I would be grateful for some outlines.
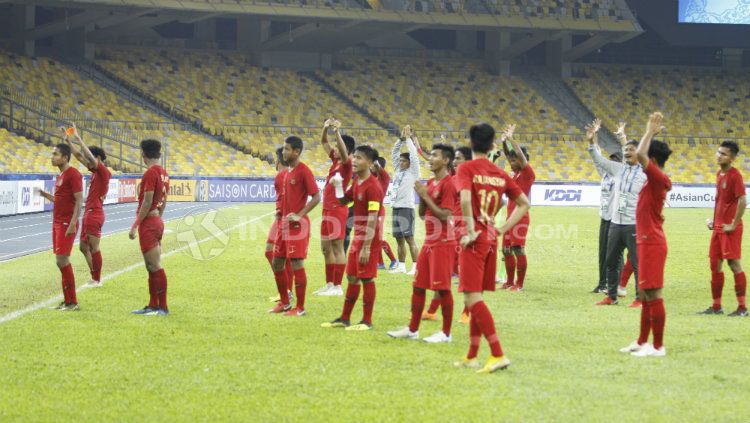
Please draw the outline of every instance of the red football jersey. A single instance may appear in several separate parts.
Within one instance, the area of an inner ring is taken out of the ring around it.
[[[92,174],[89,186],[89,190],[85,207],[87,210],[96,209],[102,209],[104,200],[108,192],[111,173],[101,161],[98,161],[98,165],[90,170]]]
[[[274,179],[274,187],[276,192],[276,196],[275,207],[277,212],[281,213],[283,193],[283,186],[284,176],[288,169],[283,167],[277,174]]]
[[[149,191],[153,191],[153,200],[149,212],[150,212],[159,208],[166,202],[169,188],[169,177],[165,169],[159,165],[153,165],[144,172],[139,189],[137,214],[139,213],[143,200],[145,192]]]
[[[512,178],[513,180],[523,192],[526,196],[530,198],[531,188],[535,180],[535,172],[529,163],[519,172],[514,174]],[[510,217],[516,207],[515,201],[508,201],[507,210],[507,216]],[[529,223],[529,215],[527,212],[518,223]]]
[[[521,190],[506,172],[485,158],[479,158],[462,164],[458,169],[456,177],[459,191],[467,190],[471,192],[472,207],[475,231],[482,231],[478,236],[493,243],[497,243],[497,232],[494,226],[494,219],[501,206],[501,198],[505,193],[512,201],[522,194]]]
[[[738,205],[738,199],[745,195],[745,187],[741,173],[736,168],[732,167],[726,174],[722,174],[721,171],[717,172],[716,181],[716,197],[714,215],[714,231],[723,232],[722,224],[731,224],[736,214]],[[740,220],[738,227],[743,226]]]
[[[74,167],[70,167],[57,176],[55,185],[53,211],[53,221],[69,223],[73,216],[75,205],[75,200],[74,193],[83,193],[83,182],[81,173]]]
[[[304,208],[308,201],[308,196],[316,195],[319,191],[313,175],[308,166],[301,162],[293,168],[288,168],[284,175],[282,185],[282,216],[286,216],[291,213],[298,213]]]
[[[331,178],[337,173],[341,175],[342,179],[342,187],[346,190],[352,178],[352,162],[350,158],[346,163],[342,163],[340,159],[334,158],[334,152],[332,149],[329,155],[332,161],[332,163],[328,172],[323,192],[323,210],[331,210],[346,206],[341,204],[335,195],[335,187],[330,182]]]
[[[381,168],[378,172],[377,179],[381,187],[384,196],[388,189],[390,181],[390,176],[387,172],[386,170]]]
[[[345,194],[346,201],[353,201],[354,236],[353,242],[361,242],[365,240],[367,225],[368,215],[370,211],[378,211],[378,215],[383,208],[383,192],[376,178],[371,175],[360,183],[359,178],[355,178],[351,186]],[[376,222],[375,229],[374,239],[380,239],[380,235],[382,229],[380,224]]]
[[[445,221],[441,221],[437,218],[429,207],[426,207],[425,214],[425,226],[426,232],[424,245],[446,244],[455,244],[456,240],[455,235],[453,218],[451,217]],[[426,186],[428,194],[435,204],[442,209],[448,209],[453,211],[457,202],[457,191],[451,176],[449,175],[437,182],[432,178],[428,181]]]
[[[636,235],[638,244],[661,244],[666,245],[666,238],[663,229],[663,223],[664,219],[662,213],[667,192],[672,188],[671,182],[667,175],[653,162],[649,162],[644,169],[647,179],[642,188],[639,194],[636,212]]]

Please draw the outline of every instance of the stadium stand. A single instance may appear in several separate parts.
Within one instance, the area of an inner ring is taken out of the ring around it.
[[[464,131],[474,122],[482,121],[495,122],[516,122],[525,132],[546,133],[580,133],[579,129],[570,126],[562,116],[519,78],[494,76],[486,72],[480,63],[444,60],[439,62],[427,60],[351,58],[338,58],[335,63],[337,71],[319,72],[319,76],[345,93],[351,100],[377,118],[395,128],[408,121],[417,129],[457,130]]]
[[[723,136],[734,137],[750,137],[750,84],[746,75],[686,67],[642,68],[624,66],[588,65],[577,69],[574,77],[567,81],[585,105],[603,120],[604,125],[611,129],[615,128],[619,120],[642,123],[646,121],[649,111],[660,110],[664,112],[670,136],[699,137]]]
[[[168,142],[168,148],[170,171],[175,175],[190,175],[205,174],[208,170],[217,176],[250,175],[266,176],[274,173],[273,167],[268,163],[251,156],[194,131],[162,128],[154,130],[148,128],[155,122],[164,121],[163,117],[123,98],[87,79],[60,62],[47,58],[32,58],[2,53],[0,57],[0,77],[16,92],[22,93],[25,98],[36,99],[34,103],[59,120],[47,120],[42,124],[47,133],[54,133],[59,122],[76,121],[80,127],[94,127],[98,129],[116,127],[117,138],[131,144],[122,155],[133,163],[140,163],[137,146],[140,139],[151,137]],[[98,143],[111,152],[119,151],[119,145],[115,141],[104,139]],[[134,170],[133,166],[123,165],[123,170]]]

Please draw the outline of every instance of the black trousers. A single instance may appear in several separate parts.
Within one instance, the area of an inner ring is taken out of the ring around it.
[[[606,253],[607,289],[609,298],[617,299],[617,289],[619,284],[620,274],[622,267],[622,259],[624,250],[627,249],[628,253],[633,269],[633,274],[637,282],[638,278],[638,264],[635,225],[621,225],[610,222],[608,234]],[[636,299],[638,299],[638,294],[636,288]]]

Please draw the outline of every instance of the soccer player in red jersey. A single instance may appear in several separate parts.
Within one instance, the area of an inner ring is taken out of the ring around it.
[[[273,247],[278,234],[279,223],[281,218],[281,208],[283,193],[282,183],[284,177],[284,173],[287,169],[287,164],[283,157],[283,146],[276,149],[276,168],[277,174],[274,179],[274,185],[276,193],[275,212],[275,217],[270,229],[266,243],[266,248],[265,255],[272,269],[273,269]],[[285,267],[288,282],[287,286],[288,296],[293,297],[292,292],[293,274],[291,266],[291,261],[287,260]],[[281,297],[277,294],[276,296],[270,298],[270,302],[279,302]]]
[[[346,221],[348,217],[348,206],[340,204],[336,196],[334,187],[331,183],[331,179],[336,175],[342,179],[342,189],[346,190],[352,178],[352,170],[351,153],[355,146],[355,140],[350,136],[340,134],[340,122],[334,119],[328,119],[324,124],[321,140],[321,144],[332,162],[330,166],[323,191],[323,204],[322,219],[320,231],[321,237],[321,248],[324,256],[325,266],[326,286],[314,292],[315,295],[326,296],[343,296],[341,285],[346,265],[346,255],[344,249],[344,241],[346,230]],[[328,141],[329,133],[336,138],[335,144],[332,148]]]
[[[716,186],[717,190],[715,203],[714,218],[708,222],[708,228],[712,231],[709,255],[712,275],[711,280],[711,286],[713,301],[713,305],[701,313],[706,314],[723,314],[721,303],[722,292],[724,283],[724,275],[722,271],[723,261],[726,260],[734,276],[735,290],[738,303],[738,309],[728,315],[732,317],[744,317],[748,316],[746,304],[746,277],[741,265],[741,251],[743,228],[742,217],[745,211],[747,204],[745,193],[745,187],[741,173],[732,165],[740,150],[736,142],[730,141],[724,141],[720,146],[716,154],[720,169],[717,173],[716,180]]]
[[[83,203],[83,185],[81,173],[74,167],[70,166],[71,150],[69,145],[63,143],[55,146],[52,156],[51,163],[60,170],[60,175],[56,177],[54,195],[37,188],[35,192],[53,203],[53,227],[52,231],[53,251],[56,257],[56,263],[62,275],[62,281],[63,301],[55,309],[65,311],[76,311],[80,309],[76,296],[75,277],[73,269],[69,259],[78,229],[78,221]]]
[[[377,179],[384,194],[387,192],[390,182],[390,176],[385,168],[387,163],[385,158],[381,157],[377,157],[371,168],[371,172]],[[384,234],[381,233],[383,236],[381,240],[381,253],[379,254],[378,269],[385,269],[382,254],[384,251],[390,260],[389,270],[393,270],[398,266],[398,261],[393,253],[392,249],[388,243],[384,238]],[[381,209],[380,217],[384,220],[385,210]]]
[[[345,194],[340,200],[343,205],[353,201],[354,223],[354,237],[350,246],[346,271],[348,283],[343,309],[341,316],[330,322],[325,322],[321,326],[325,328],[344,328],[348,331],[367,331],[372,329],[372,314],[376,295],[375,280],[377,273],[377,262],[380,246],[380,240],[383,228],[380,212],[383,206],[383,192],[376,178],[371,175],[370,169],[379,154],[372,147],[365,145],[356,146],[353,156],[353,166],[356,177]],[[359,324],[351,325],[350,319],[352,311],[361,291],[363,291],[363,318]]]
[[[503,250],[506,272],[506,282],[500,287],[516,292],[523,289],[527,266],[527,258],[525,252],[526,239],[530,220],[529,214],[527,212],[517,224],[503,235]],[[522,147],[513,138],[513,133],[516,125],[508,125],[504,132],[504,139],[511,142],[512,150],[509,150],[507,144],[503,141],[503,149],[513,172],[513,179],[526,196],[530,196],[531,188],[535,180],[535,173],[528,161],[529,157],[526,147]],[[508,202],[507,213],[509,218],[515,208],[515,202]]]
[[[639,339],[619,351],[639,357],[664,357],[667,351],[663,345],[663,336],[665,324],[665,311],[662,294],[664,270],[667,254],[667,243],[663,228],[664,219],[662,212],[667,193],[672,187],[670,179],[663,171],[664,166],[672,152],[666,143],[651,139],[660,132],[663,118],[661,113],[657,112],[650,115],[645,133],[636,150],[637,159],[646,175],[646,181],[639,194],[636,211],[637,264],[638,286],[642,302]],[[650,332],[653,332],[653,346],[647,343]]]
[[[161,265],[161,242],[164,230],[164,223],[162,218],[166,205],[169,188],[169,177],[165,169],[160,165],[161,151],[161,142],[151,139],[147,139],[140,142],[143,161],[147,168],[142,177],[139,189],[136,219],[130,230],[129,236],[131,240],[135,239],[137,233],[146,268],[149,275],[148,280],[150,299],[147,306],[131,313],[149,316],[167,316],[169,312],[167,301],[167,276]]]
[[[77,129],[74,124],[68,130],[60,128],[64,134],[64,140],[71,148],[72,154],[92,173],[82,221],[82,227],[79,247],[87,262],[91,273],[91,285],[95,287],[101,287],[102,255],[100,249],[101,232],[105,219],[103,204],[108,192],[111,173],[105,164],[106,155],[103,149],[95,146],[88,147],[77,132]],[[80,150],[71,144],[67,131],[71,132],[81,146]]]
[[[320,193],[312,173],[308,166],[299,160],[304,146],[302,140],[296,136],[291,136],[286,138],[283,150],[283,156],[289,166],[283,176],[282,191],[281,219],[278,233],[274,247],[272,266],[280,298],[279,304],[268,313],[282,313],[286,316],[303,316],[306,312],[304,307],[307,282],[304,261],[307,255],[311,228],[308,214],[320,201]],[[288,283],[285,268],[286,259],[291,259],[295,283],[295,291],[297,299],[296,307],[292,309],[287,291]],[[312,197],[309,202],[307,197]]]
[[[468,353],[463,360],[455,363],[457,367],[479,368],[477,356],[482,334],[487,340],[491,349],[491,356],[486,363],[478,372],[487,373],[510,366],[510,361],[504,356],[496,332],[492,315],[483,300],[483,291],[494,291],[497,259],[498,238],[520,221],[530,208],[528,199],[511,177],[487,158],[488,153],[495,148],[495,130],[489,124],[480,124],[470,127],[470,137],[474,160],[463,164],[458,168],[456,176],[460,197],[461,209],[466,231],[461,240],[462,249],[459,259],[459,292],[464,292],[464,301],[470,312],[470,345]],[[516,208],[507,220],[498,228],[494,227],[495,217],[501,206],[501,199],[504,194],[516,203]]]
[[[461,146],[456,149],[456,154],[454,162],[454,168],[453,177],[458,168],[464,163],[473,159],[471,147],[465,146]],[[461,211],[460,200],[454,206],[453,214],[455,221],[454,225],[456,233],[456,239],[460,240],[465,233],[465,227]],[[454,275],[459,275],[459,258],[461,246],[457,245],[454,260]],[[459,323],[468,324],[470,320],[468,307],[465,305],[463,310],[459,318]],[[427,313],[432,312],[434,315],[439,305],[439,301],[436,305],[434,298]],[[454,176],[453,180],[454,184],[458,181]]]
[[[424,308],[427,289],[434,291],[442,304],[443,330],[423,339],[429,343],[451,342],[451,328],[453,312],[453,298],[451,290],[451,279],[455,254],[456,240],[453,225],[453,211],[458,199],[456,189],[449,172],[455,153],[453,147],[445,144],[435,144],[432,149],[428,163],[434,175],[427,183],[426,187],[417,181],[414,188],[420,197],[419,214],[425,221],[426,234],[424,243],[417,258],[417,265],[411,301],[411,318],[409,326],[395,331],[389,331],[388,335],[393,338],[419,339],[418,331]]]

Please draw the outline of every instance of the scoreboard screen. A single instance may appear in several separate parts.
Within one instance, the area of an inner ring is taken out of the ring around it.
[[[678,22],[683,23],[724,24],[750,24],[750,0],[678,0]]]

